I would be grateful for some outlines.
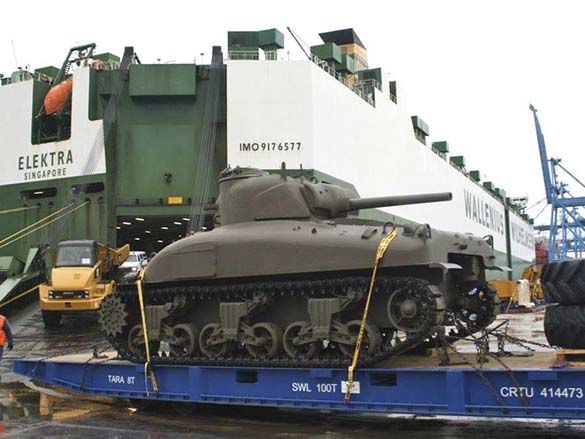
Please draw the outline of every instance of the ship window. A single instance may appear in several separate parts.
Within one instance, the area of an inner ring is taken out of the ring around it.
[[[104,189],[104,182],[92,182],[90,183],[78,184],[72,185],[71,189],[74,194],[82,193],[93,193],[102,192]]]
[[[389,84],[389,90],[390,100],[395,103],[397,103],[397,90],[396,81],[390,81]]]
[[[23,191],[20,192],[20,197],[25,200],[38,199],[52,197],[56,196],[57,192],[57,187],[51,187],[49,188],[39,188]]]

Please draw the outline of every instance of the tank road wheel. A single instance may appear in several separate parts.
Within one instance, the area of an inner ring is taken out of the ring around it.
[[[62,315],[61,311],[52,311],[42,310],[42,319],[45,327],[49,329],[53,329],[59,327],[61,323]]]
[[[170,351],[174,356],[183,357],[189,357],[196,353],[199,345],[199,331],[193,324],[178,324],[173,327],[173,337],[172,342],[169,342]]]
[[[303,339],[308,339],[311,335],[308,322],[294,322],[287,327],[283,336],[283,344],[285,352],[293,359],[308,359],[312,358],[322,350],[322,344],[319,340],[303,343]]]
[[[387,315],[389,320],[395,329],[409,333],[417,333],[429,329],[433,326],[440,324],[443,320],[444,304],[441,299],[441,295],[438,289],[434,290],[432,286],[417,280],[406,285],[400,287],[391,294],[387,302]]]
[[[268,359],[272,358],[281,351],[282,345],[283,332],[281,328],[273,323],[263,322],[252,325],[252,329],[256,338],[257,343],[251,344],[246,344],[246,348],[250,354],[255,358],[262,359]]]
[[[364,356],[367,358],[374,356],[378,351],[379,353],[382,343],[382,336],[377,326],[371,323],[366,323],[363,336],[360,352],[360,356]],[[348,332],[352,339],[351,344],[339,344],[339,348],[344,355],[349,358],[353,357],[361,325],[361,320],[353,320],[346,324]]]
[[[133,326],[128,335],[128,348],[133,355],[140,356],[145,356],[145,349],[144,336],[142,328],[142,325],[138,324]],[[160,345],[160,341],[149,340],[149,347],[151,356],[154,356],[158,352]]]
[[[202,353],[211,358],[216,358],[225,356],[230,347],[227,341],[221,341],[223,338],[220,331],[221,327],[220,324],[212,323],[203,327],[199,336],[199,347]]]

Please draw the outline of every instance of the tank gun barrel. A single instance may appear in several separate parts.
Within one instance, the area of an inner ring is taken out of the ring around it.
[[[433,193],[398,196],[377,197],[363,198],[353,198],[349,200],[350,210],[355,210],[372,208],[398,206],[414,204],[419,204],[437,202],[452,200],[452,192],[444,192],[440,193]]]

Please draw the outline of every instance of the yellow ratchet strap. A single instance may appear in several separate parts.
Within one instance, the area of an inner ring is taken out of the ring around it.
[[[151,360],[150,350],[146,320],[143,295],[142,284],[142,278],[144,274],[145,270],[139,272],[136,282],[138,293],[141,315],[141,319],[144,338],[146,351],[146,361],[144,366],[145,380],[145,386],[147,397],[149,394],[147,382],[147,379],[150,378],[155,395],[157,395],[159,391],[158,385],[153,371],[150,365],[150,358]]]
[[[390,244],[397,235],[398,232],[395,226],[380,242],[376,254],[371,279],[362,318],[351,365],[348,368],[348,372],[347,387],[344,399],[344,404],[349,404],[350,396],[353,389],[354,379],[354,374],[356,369],[359,356],[368,314],[372,295],[375,283],[378,267],[386,252]]]

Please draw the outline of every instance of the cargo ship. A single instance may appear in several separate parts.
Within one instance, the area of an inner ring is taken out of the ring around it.
[[[91,239],[118,246],[129,243],[133,249],[154,252],[192,232],[213,227],[214,207],[218,191],[216,175],[228,165],[278,170],[285,161],[287,172],[349,187],[364,197],[446,191],[454,193],[452,203],[373,209],[360,213],[366,217],[398,222],[429,223],[436,228],[492,237],[498,265],[511,267],[516,277],[535,258],[532,222],[505,192],[488,181],[480,182],[480,170],[467,171],[464,156],[449,156],[448,140],[430,141],[430,129],[421,116],[409,114],[402,108],[398,83],[384,80],[382,69],[369,67],[366,48],[352,28],[319,34],[322,42],[306,49],[305,59],[293,60],[283,58],[284,33],[274,28],[260,31],[227,32],[227,56],[219,45],[213,47],[211,64],[144,64],[132,47],[126,47],[122,55],[98,52],[94,43],[71,48],[60,67],[48,66],[28,71],[20,69],[0,79],[0,149],[3,157],[0,189],[0,302],[24,294],[44,271],[42,266],[59,241],[70,239]]]

